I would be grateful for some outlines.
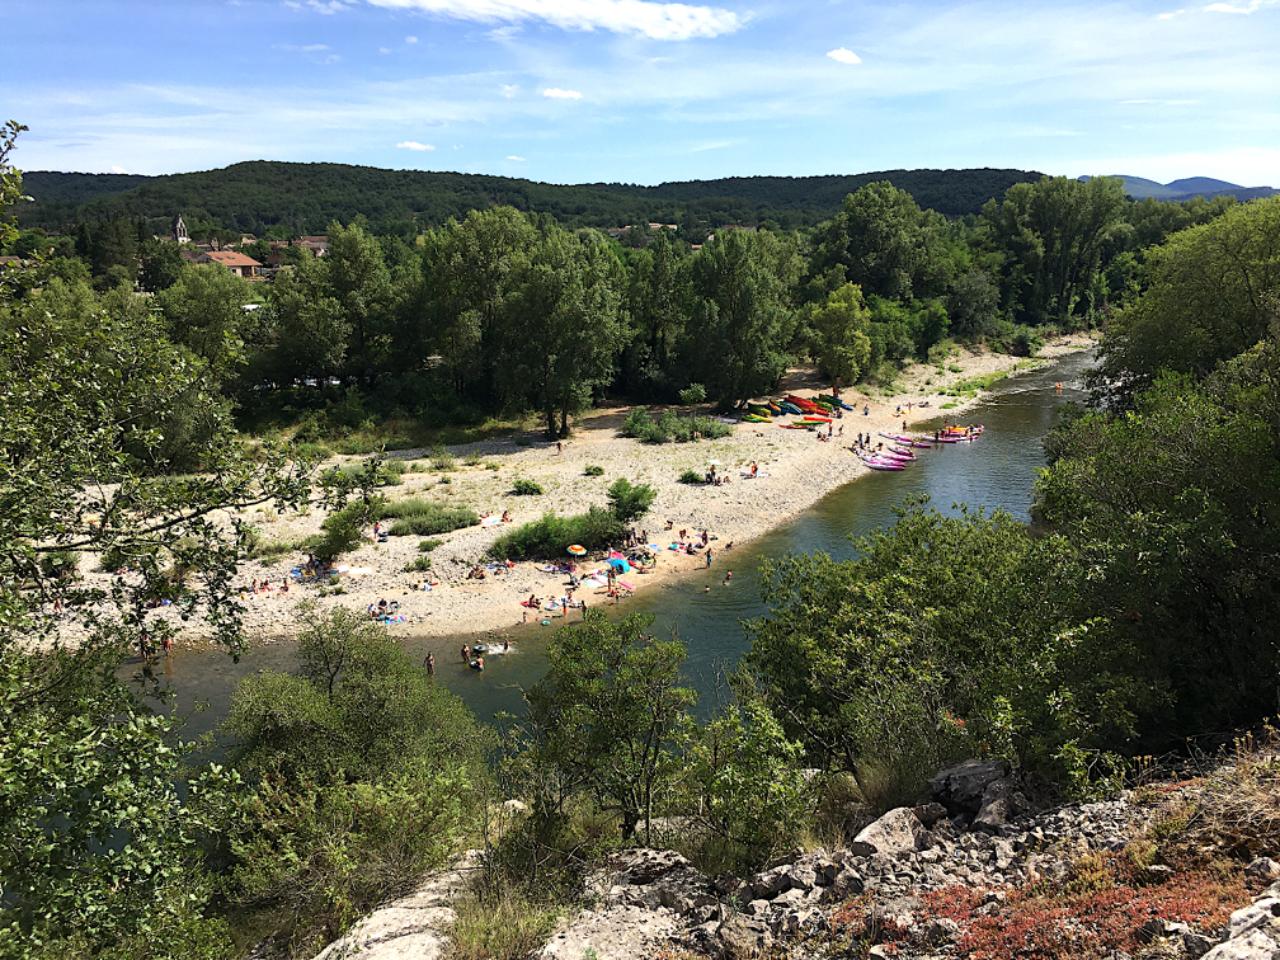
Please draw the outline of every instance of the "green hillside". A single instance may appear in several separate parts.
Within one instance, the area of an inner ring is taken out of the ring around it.
[[[125,215],[162,223],[181,211],[191,226],[215,227],[264,234],[273,227],[284,233],[322,232],[332,220],[347,222],[362,214],[376,231],[404,233],[479,209],[505,203],[525,211],[550,214],[566,224],[604,227],[653,220],[711,226],[772,220],[785,227],[811,225],[832,215],[846,194],[869,182],[885,179],[912,194],[919,204],[953,216],[976,212],[986,200],[1002,195],[1013,183],[1038,179],[1039,174],[1015,170],[900,170],[853,175],[806,177],[745,177],[644,186],[621,184],[558,185],[497,176],[394,170],[326,163],[308,164],[253,161],[211,171],[150,177],[34,172],[25,174],[24,189],[36,201],[21,208],[22,225],[62,230],[78,219]]]

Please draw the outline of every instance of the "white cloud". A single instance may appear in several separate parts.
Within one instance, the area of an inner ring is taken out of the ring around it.
[[[583,94],[577,90],[554,87],[550,87],[542,89],[542,96],[549,99],[572,100],[582,100]]]
[[[746,18],[730,10],[711,6],[649,0],[366,0],[369,4],[390,9],[410,10],[457,19],[483,23],[540,21],[562,29],[590,31],[599,29],[617,33],[638,35],[657,40],[682,40],[712,37],[737,31],[746,22]]]
[[[418,37],[414,35],[407,35],[404,39],[405,44],[414,45],[418,43]]]
[[[507,99],[513,99],[520,91],[520,86],[517,84],[503,84],[500,89],[503,97]]]
[[[383,46],[378,48],[378,53],[381,55],[388,55],[391,53],[391,49],[387,47]]]
[[[1217,2],[1208,5],[1203,8],[1205,12],[1214,13],[1244,15],[1250,15],[1264,8],[1276,5],[1280,0],[1250,0],[1242,4],[1237,3]]]
[[[123,167],[117,164],[113,164],[110,168],[110,172],[114,174],[126,174],[130,172]]]
[[[396,148],[418,152],[430,152],[436,149],[434,145],[410,140],[397,142]]]
[[[826,56],[830,59],[843,64],[856,65],[862,63],[861,58],[854,52],[844,47],[838,47],[827,52]]]
[[[347,0],[305,0],[305,4],[299,0],[285,0],[285,6],[295,10],[301,10],[305,7],[323,15],[331,15],[346,10],[349,4]]]
[[[1163,21],[1169,21],[1184,15],[1187,12],[1185,8],[1180,8],[1174,10],[1162,12],[1157,15],[1157,19]]]
[[[516,155],[508,155],[504,158],[508,161],[521,163],[526,162],[526,158],[522,156]]]

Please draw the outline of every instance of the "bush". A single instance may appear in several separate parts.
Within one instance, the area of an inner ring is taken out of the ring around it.
[[[379,512],[380,519],[395,519],[388,532],[392,537],[409,535],[431,536],[478,524],[479,516],[470,508],[438,504],[418,498],[410,498],[383,505]]]
[[[647,443],[688,442],[698,439],[714,439],[730,435],[730,426],[710,417],[700,416],[682,416],[671,410],[663,412],[656,421],[645,409],[635,409],[628,415],[623,427],[623,434]]]
[[[414,572],[430,572],[432,565],[429,556],[421,556],[416,558],[402,568],[402,571],[407,573]]]
[[[584,468],[583,474],[584,476],[593,477],[603,476],[604,472],[604,468],[597,465],[589,465]]]
[[[648,510],[656,496],[656,491],[647,484],[633,484],[625,478],[618,478],[608,489],[607,496],[612,514],[622,523],[628,523],[644,515]]]
[[[700,485],[705,483],[706,476],[693,469],[686,469],[681,474],[678,481],[683,484],[694,485]]]
[[[548,513],[538,520],[524,524],[500,536],[490,548],[490,555],[500,559],[519,560],[564,558],[568,545],[579,544],[590,550],[600,549],[621,540],[625,531],[623,523],[610,511],[594,507],[585,513],[567,517]]]
[[[445,541],[438,538],[430,538],[419,541],[418,548],[419,552],[424,553],[428,553],[442,545]]]
[[[496,895],[485,897],[472,896],[463,898],[455,904],[456,918],[449,931],[451,943],[449,955],[454,960],[522,960],[533,955],[546,941],[554,928],[559,912],[547,905],[528,899],[518,892],[505,890]]]
[[[537,483],[531,480],[524,478],[518,478],[513,483],[511,494],[518,496],[531,496],[544,494],[543,488]]]
[[[330,514],[322,524],[322,535],[307,542],[308,548],[320,562],[330,563],[343,554],[355,549],[363,541],[363,529],[375,519],[382,507],[380,501],[359,499]]]
[[[689,406],[704,403],[707,397],[705,388],[702,384],[694,383],[679,391],[679,398],[682,405]]]
[[[431,461],[431,465],[433,469],[443,472],[447,472],[455,470],[457,465],[456,457],[442,445],[438,445],[432,450]]]

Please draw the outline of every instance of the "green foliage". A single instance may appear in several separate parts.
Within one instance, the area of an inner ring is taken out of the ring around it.
[[[809,811],[809,797],[801,767],[803,747],[785,736],[782,726],[759,699],[748,696],[741,705],[730,705],[723,714],[693,731],[684,762],[686,788],[691,794],[684,808],[699,811],[696,817],[716,844],[724,849],[733,868],[743,875],[759,868],[779,852],[794,846]]]
[[[1265,336],[1269,325],[1275,321],[1280,294],[1280,265],[1276,258],[1274,239],[1280,227],[1280,198],[1271,198],[1233,207],[1215,221],[1174,234],[1162,245],[1146,253],[1149,288],[1114,320],[1103,342],[1099,381],[1110,382],[1112,395],[1125,398],[1154,383],[1161,371],[1170,370],[1204,376],[1220,363],[1250,348]]]
[[[513,483],[511,494],[519,496],[525,496],[542,495],[544,491],[540,485],[534,481],[524,478],[517,478]]]
[[[450,928],[450,957],[454,960],[522,960],[532,955],[544,945],[553,931],[559,911],[545,903],[536,901],[518,892],[505,892],[497,897],[479,896],[464,897],[455,906],[456,918]]]
[[[860,288],[855,284],[847,283],[829,295],[824,303],[812,307],[807,318],[812,330],[814,356],[825,373],[830,377],[844,384],[852,384],[860,379],[871,357],[871,340],[869,334],[870,313],[865,305]]]
[[[597,465],[588,465],[584,467],[583,476],[594,477],[604,476],[604,467]]]
[[[564,517],[549,512],[538,520],[523,524],[503,534],[494,541],[489,551],[495,558],[512,560],[553,559],[563,558],[568,545],[579,544],[590,550],[598,550],[620,542],[625,532],[625,526],[611,511],[592,506],[586,513]]]
[[[689,485],[700,485],[705,483],[705,475],[693,469],[686,469],[681,474],[678,482]]]
[[[623,434],[647,443],[658,444],[670,442],[691,442],[696,440],[721,438],[731,433],[731,427],[712,417],[696,416],[682,416],[671,410],[665,411],[655,420],[644,408],[633,408],[624,421]]]
[[[643,516],[648,510],[656,496],[656,491],[648,484],[633,484],[625,478],[618,478],[608,487],[607,496],[612,514],[623,524],[629,523]]]
[[[475,525],[481,520],[472,508],[434,503],[417,498],[410,498],[381,506],[378,512],[382,518],[391,518],[395,520],[387,532],[392,536],[405,536],[409,535],[432,536]]]
[[[430,557],[424,556],[418,556],[408,563],[402,568],[403,572],[429,572],[433,569]]]
[[[616,624],[598,612],[589,612],[583,625],[558,630],[547,648],[548,672],[527,694],[529,709],[527,725],[537,768],[556,784],[534,799],[541,811],[562,806],[564,796],[581,791],[591,796],[599,809],[618,813],[622,838],[628,838],[642,821],[647,829],[666,769],[674,757],[676,735],[695,696],[679,684],[679,671],[685,655],[680,643],[655,641],[647,632],[652,618],[628,616]]]
[[[307,543],[307,547],[317,560],[330,564],[340,556],[357,548],[364,541],[364,529],[376,518],[379,508],[377,503],[361,499],[357,499],[327,516],[322,524],[322,534]]]
[[[679,397],[681,405],[690,406],[700,404],[706,402],[707,396],[705,387],[699,383],[694,383],[679,391]]]
[[[424,553],[428,553],[443,545],[445,541],[438,538],[428,538],[419,542],[418,547],[419,552]]]
[[[239,906],[271,915],[280,926],[291,955],[310,955],[396,889],[442,863],[456,851],[483,768],[484,740],[462,702],[433,682],[377,626],[349,611],[338,610],[326,618],[307,612],[309,625],[299,638],[301,667],[298,675],[265,672],[245,679],[234,695],[226,729],[236,737],[239,766],[255,779],[255,797],[231,836],[231,895]]]
[[[442,445],[438,445],[432,450],[431,461],[431,465],[434,470],[441,472],[450,472],[457,469],[457,458],[446,448]]]

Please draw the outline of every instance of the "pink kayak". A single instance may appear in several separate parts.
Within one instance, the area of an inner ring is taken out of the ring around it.
[[[863,458],[863,462],[870,468],[874,470],[887,471],[901,471],[905,469],[901,463],[884,460]]]
[[[907,455],[891,450],[880,450],[875,453],[876,458],[897,462],[905,465],[910,463],[914,460],[913,456]]]
[[[932,445],[932,442],[927,442],[923,439],[903,434],[897,435],[892,435],[881,431],[880,436],[912,447],[929,449]]]

